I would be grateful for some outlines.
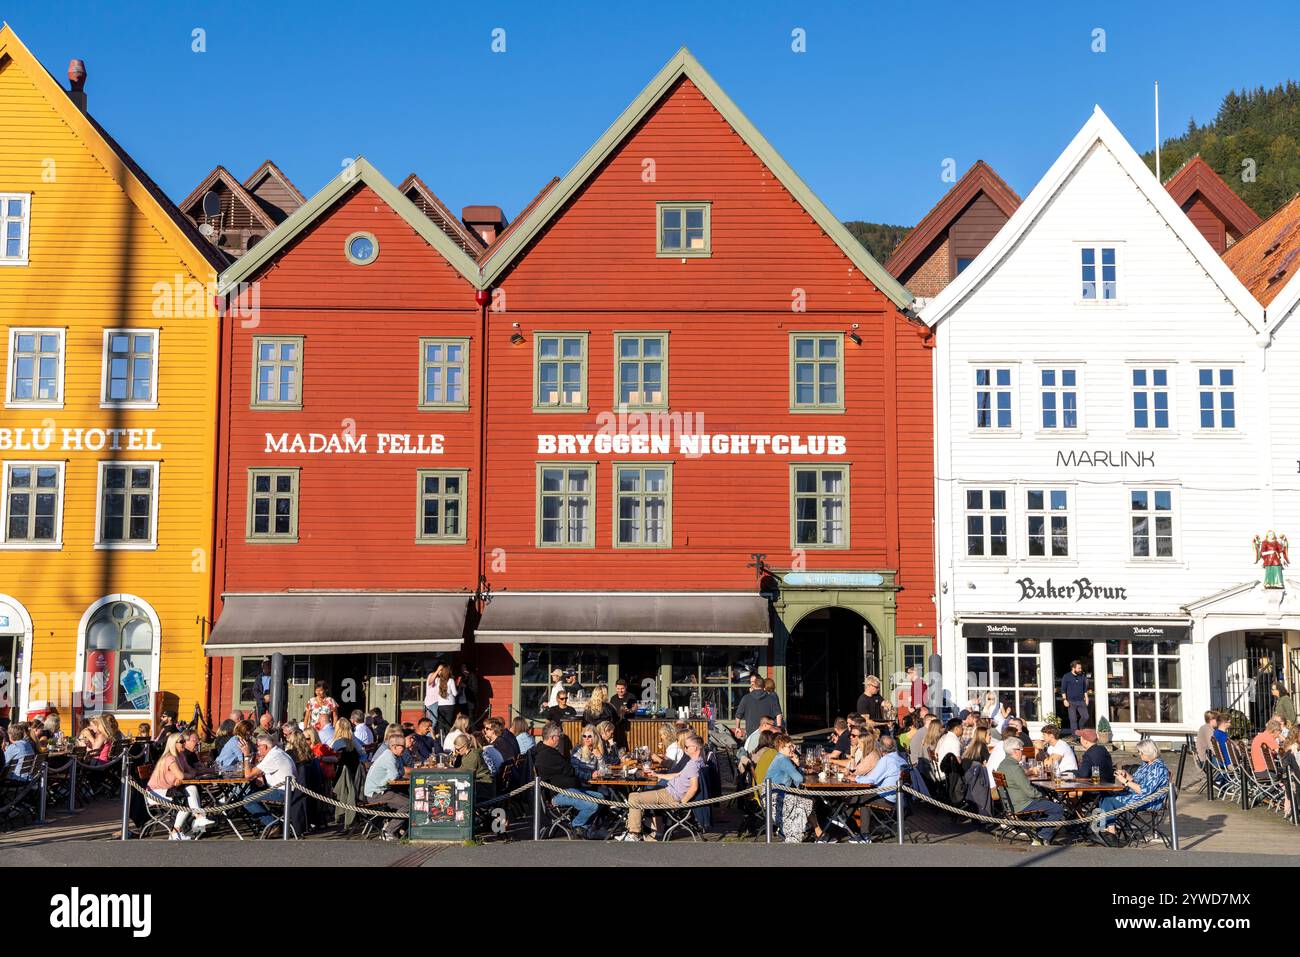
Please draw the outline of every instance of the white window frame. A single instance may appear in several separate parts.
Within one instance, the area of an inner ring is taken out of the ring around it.
[[[60,409],[64,408],[65,392],[66,344],[66,329],[57,327],[10,327],[9,334],[7,358],[5,404],[5,408],[36,409]],[[58,336],[58,394],[56,400],[43,400],[39,399],[25,400],[15,399],[14,396],[17,337],[22,334],[32,334],[38,336],[52,334]]]
[[[96,498],[94,536],[94,549],[101,550],[146,551],[158,549],[157,533],[159,509],[159,501],[160,461],[137,461],[107,460],[98,462],[96,486]],[[104,485],[105,471],[111,467],[138,468],[147,467],[152,470],[150,534],[148,542],[116,541],[104,541],[102,524],[103,518]]]
[[[1038,399],[1036,407],[1037,432],[1070,436],[1078,436],[1086,433],[1084,417],[1084,373],[1082,364],[1074,363],[1041,362],[1034,365]],[[1076,423],[1074,427],[1067,427],[1063,424],[1064,420],[1062,398],[1064,392],[1073,392],[1075,396],[1075,407]],[[1056,399],[1057,426],[1046,426],[1043,421],[1044,416],[1043,397],[1049,393],[1054,394]],[[1074,372],[1075,382],[1074,387],[1065,387],[1060,380],[1064,372]],[[1047,386],[1042,383],[1043,372],[1053,372],[1058,380],[1054,386]]]
[[[975,483],[960,486],[960,554],[963,561],[1008,563],[1015,561],[1017,549],[1017,525],[1015,517],[1015,498],[1017,493],[1015,485],[995,483]],[[1006,525],[1007,553],[1003,555],[994,555],[988,550],[990,541],[989,520],[995,516],[1005,517]],[[967,521],[976,515],[983,520],[982,543],[985,550],[983,554],[973,555],[969,553],[969,534]],[[990,507],[988,495],[994,492],[1004,492],[1006,505],[1002,510]],[[973,510],[968,507],[967,496],[971,492],[980,492],[983,496],[981,508]]]
[[[1122,302],[1123,298],[1120,294],[1122,285],[1120,281],[1123,267],[1122,243],[1118,241],[1101,240],[1077,243],[1073,267],[1077,293],[1076,300],[1079,304],[1090,306],[1101,305],[1112,305]],[[1108,299],[1102,298],[1101,294],[1104,290],[1103,265],[1103,249],[1112,249],[1115,257],[1114,298]],[[1094,254],[1094,297],[1086,298],[1083,294],[1083,252],[1091,249]]]
[[[1240,416],[1240,410],[1237,400],[1240,393],[1238,388],[1241,381],[1239,364],[1231,362],[1221,363],[1199,363],[1194,366],[1195,380],[1194,384],[1197,431],[1206,434],[1231,435],[1240,434],[1236,423]],[[1230,426],[1222,425],[1223,412],[1222,397],[1225,392],[1232,395],[1234,424]],[[1202,423],[1202,395],[1207,392],[1211,393],[1212,409],[1214,423],[1208,427]],[[1201,372],[1209,371],[1213,380],[1212,385],[1206,386],[1200,383]],[[1233,383],[1225,387],[1220,380],[1224,371],[1232,372]]]
[[[1181,560],[1179,525],[1178,519],[1180,504],[1177,487],[1156,483],[1136,483],[1124,486],[1125,532],[1128,542],[1127,550],[1129,562],[1141,566],[1156,564],[1179,564]],[[1155,542],[1154,521],[1158,513],[1154,507],[1154,495],[1159,492],[1167,492],[1170,496],[1170,540],[1172,555],[1165,557],[1157,556],[1152,546],[1150,556],[1135,555],[1133,540],[1132,519],[1139,515],[1145,515],[1149,521],[1148,539],[1153,547]],[[1136,513],[1132,507],[1132,497],[1134,492],[1144,492],[1148,494],[1148,508]]]
[[[1130,434],[1147,436],[1177,435],[1176,397],[1177,363],[1158,361],[1133,361],[1125,364],[1126,386],[1128,392],[1127,415],[1127,430]],[[1155,425],[1156,414],[1154,400],[1155,392],[1164,391],[1167,395],[1169,425],[1162,429]],[[1136,410],[1134,399],[1139,391],[1148,396],[1148,425],[1144,427],[1136,425]],[[1138,386],[1133,383],[1133,371],[1145,371],[1148,375],[1148,385]],[[1155,371],[1165,371],[1167,384],[1163,387],[1154,386],[1153,380]]]
[[[0,462],[0,519],[0,550],[61,550],[63,546],[62,533],[62,524],[66,486],[66,474],[65,463],[61,461],[39,461],[12,460]],[[35,541],[20,541],[10,542],[7,538],[8,530],[9,486],[11,469],[15,467],[27,467],[31,468],[54,467],[58,472],[58,489],[55,518],[55,539],[49,542]]]
[[[976,435],[985,435],[996,434],[1005,435],[1018,433],[1020,429],[1019,416],[1019,364],[1015,362],[971,362],[970,395],[972,419],[971,432]],[[1009,390],[1010,425],[1004,427],[997,425],[997,409],[996,398],[997,392]],[[987,426],[979,426],[979,395],[980,391],[988,391],[990,395],[991,424]],[[1009,385],[1005,387],[996,385],[996,373],[1005,369],[1009,374]],[[978,382],[978,373],[984,370],[991,372],[991,385],[981,387]]]
[[[1018,484],[1019,509],[1024,521],[1021,527],[1024,537],[1024,560],[1028,562],[1070,562],[1076,559],[1074,543],[1076,530],[1073,518],[1075,485],[1067,483],[1041,483],[1027,482]],[[1066,555],[1052,555],[1052,516],[1063,516],[1066,521]],[[1044,555],[1033,555],[1030,546],[1030,518],[1040,514],[1044,516]],[[1044,495],[1044,506],[1043,510],[1029,509],[1028,496],[1029,491],[1041,491]],[[1063,492],[1066,496],[1066,507],[1063,511],[1051,509],[1051,496],[1053,492]]]
[[[104,329],[102,352],[100,409],[158,409],[158,382],[160,329],[156,328],[125,328]],[[151,398],[147,400],[130,399],[114,400],[109,397],[110,375],[110,344],[112,335],[123,335],[133,336],[147,334],[152,337],[152,358],[150,392]]]
[[[0,266],[29,266],[29,251],[32,193],[0,193]],[[8,224],[11,220],[7,213],[8,202],[15,199],[22,200],[24,212],[21,218],[20,243],[19,255],[15,257],[6,256]]]

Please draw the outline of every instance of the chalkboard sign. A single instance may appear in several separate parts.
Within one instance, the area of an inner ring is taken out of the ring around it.
[[[410,781],[409,840],[466,841],[473,836],[474,785],[472,773],[457,770],[411,769]]]

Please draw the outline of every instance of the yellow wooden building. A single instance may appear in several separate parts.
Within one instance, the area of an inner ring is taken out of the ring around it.
[[[0,413],[0,712],[25,716],[47,703],[59,707],[66,729],[71,710],[108,710],[129,730],[168,703],[186,718],[205,697],[204,629],[210,610],[215,415],[219,330],[211,293],[221,257],[86,110],[84,67],[74,61],[65,90],[6,26],[0,30],[0,346],[4,351],[4,401]]]

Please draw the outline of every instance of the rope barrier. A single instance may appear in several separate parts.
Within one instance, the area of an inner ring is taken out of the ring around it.
[[[337,809],[378,817],[398,819],[406,819],[408,815],[402,812],[380,811],[375,808],[348,804],[331,797],[320,794],[299,784],[294,783],[293,792],[304,794],[314,799]],[[515,790],[486,801],[476,803],[475,809],[490,807],[532,790],[532,784],[528,784],[515,789]]]
[[[194,810],[187,804],[179,804],[162,797],[141,785],[135,780],[128,778],[127,783],[131,788],[145,797],[149,804],[179,812],[190,812]],[[202,810],[217,810],[224,812],[236,809],[260,801],[277,789],[267,788],[238,801],[219,802],[203,806]]]
[[[983,815],[944,803],[912,788],[904,785],[902,791],[923,802],[946,811],[978,822],[1001,826],[1010,824],[1019,825],[1031,824],[1035,827],[1048,828],[1071,827],[1104,819],[1116,817],[1152,803],[1170,792],[1169,784],[1150,794],[1116,808],[1098,811],[1090,815],[1055,821],[1040,820],[1036,818],[1020,819],[1009,817],[996,817]]]
[[[774,784],[773,791],[804,797],[817,798],[875,797],[895,793],[898,789],[898,785],[886,788],[872,788],[848,790],[832,789],[815,789],[797,788]]]
[[[560,788],[540,780],[540,786],[556,795],[562,795],[577,800],[581,800],[601,806],[615,808],[627,808],[628,801],[615,801],[594,796],[587,793]],[[716,797],[673,805],[674,809],[703,807],[732,801],[747,794],[752,794],[762,790],[761,784],[752,787]]]

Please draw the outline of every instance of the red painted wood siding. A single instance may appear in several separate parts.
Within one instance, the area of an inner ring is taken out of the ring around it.
[[[1222,254],[1227,247],[1227,225],[1219,215],[1198,192],[1183,206],[1183,210],[1216,252]]]

